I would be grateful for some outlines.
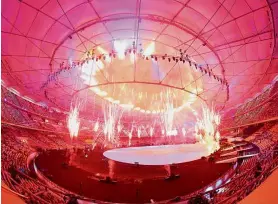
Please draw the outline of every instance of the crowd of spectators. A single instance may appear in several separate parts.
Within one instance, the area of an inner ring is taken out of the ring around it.
[[[26,164],[27,158],[32,151],[32,148],[28,145],[24,139],[20,141],[16,135],[17,130],[12,131],[3,127],[2,128],[2,139],[1,143],[2,151],[2,169],[9,169],[12,165],[16,167],[18,169],[24,169],[26,168]]]
[[[37,178],[33,178],[34,175],[30,172],[28,167],[27,160],[28,156],[33,152],[35,152],[38,147],[41,148],[41,144],[45,142],[43,146],[44,148],[48,147],[49,143],[48,138],[43,135],[39,133],[36,134],[38,142],[30,144],[29,141],[32,137],[31,135],[36,133],[30,131],[24,130],[20,130],[16,128],[10,127],[2,127],[2,142],[1,144],[2,150],[1,154],[2,158],[2,180],[13,190],[24,196],[25,196],[27,203],[62,203],[62,196],[58,195],[52,191],[40,182]],[[24,135],[28,133],[28,136]],[[57,148],[57,144],[55,147]]]
[[[237,108],[236,109],[235,113],[223,117],[221,126],[223,127],[227,126],[230,127],[243,125],[258,121],[265,120],[276,117],[278,116],[278,110],[277,106],[278,100],[278,82],[276,82],[270,87],[262,93],[253,99],[243,104]]]
[[[36,131],[18,130],[18,128],[4,127],[2,131],[2,170],[8,174],[4,176],[4,180],[8,186],[9,186],[15,191],[27,197],[28,202],[33,203],[44,203],[44,201],[51,203],[62,203],[63,201],[62,197],[49,188],[48,188],[35,179],[24,176],[22,176],[29,173],[27,166],[27,158],[31,152],[35,151],[36,145],[46,148],[55,139],[46,135],[40,135],[40,133],[34,133]],[[210,200],[214,200],[214,202],[219,202],[229,198],[229,201],[242,199],[246,195],[250,193],[266,176],[260,177],[255,177],[256,166],[259,161],[264,171],[273,163],[273,158],[269,154],[271,155],[271,149],[268,147],[273,147],[273,143],[269,143],[264,141],[275,141],[275,137],[277,140],[277,135],[264,132],[262,134],[253,140],[254,144],[258,145],[261,151],[261,154],[255,157],[249,159],[243,160],[236,175],[232,179],[232,180],[223,187],[216,190],[213,198],[208,194],[203,194]],[[66,143],[69,147],[73,147],[63,141],[60,146],[57,144],[53,145],[52,148],[62,148]],[[36,134],[39,142],[35,143],[29,144],[30,139],[35,140]],[[248,186],[243,193],[242,190],[242,186]],[[14,177],[13,173],[14,169],[17,173]],[[19,137],[28,134],[29,136]],[[40,144],[47,144],[43,146]],[[61,142],[62,138],[60,138]]]

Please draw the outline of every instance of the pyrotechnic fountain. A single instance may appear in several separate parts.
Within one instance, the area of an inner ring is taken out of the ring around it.
[[[120,133],[123,127],[120,122],[119,120],[117,127],[118,134],[119,133]]]
[[[138,127],[137,131],[137,135],[139,139],[141,136],[141,131],[140,127]]]
[[[133,133],[134,125],[132,123],[132,127],[131,130],[128,134],[129,140],[129,145],[130,147],[131,143]]]
[[[154,132],[154,127],[150,127],[150,133],[149,133],[151,137],[153,136]]]
[[[204,106],[203,105],[202,112],[202,118],[197,118],[197,121],[195,125],[196,137],[197,140],[202,143],[206,145],[207,149],[210,154],[214,152],[220,148],[219,144],[220,134],[218,130],[218,127],[220,123],[220,116],[213,110],[215,109],[210,110],[210,109]]]
[[[185,128],[182,128],[182,132],[183,136],[186,136],[186,132]]]
[[[99,122],[97,121],[94,126],[94,131],[97,132],[99,127]]]
[[[118,135],[116,132],[116,128],[119,130],[117,127],[118,121],[120,121],[120,119],[122,115],[123,112],[121,108],[114,104],[109,102],[105,102],[107,103],[103,103],[104,124],[104,133],[106,137],[107,140],[111,143],[116,144],[118,141]]]
[[[79,109],[76,105],[73,109],[72,107],[68,117],[67,124],[67,125],[70,135],[71,138],[79,136],[78,135],[80,124],[79,113]]]
[[[170,136],[173,135],[174,131],[173,130],[173,126],[175,110],[174,109],[172,94],[170,91],[171,90],[167,90],[165,94],[165,98],[164,98],[162,93],[161,95],[162,101],[165,107],[164,106],[165,111],[161,116],[161,120],[165,130],[166,134],[166,136]]]

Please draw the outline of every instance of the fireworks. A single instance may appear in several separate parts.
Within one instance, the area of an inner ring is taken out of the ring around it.
[[[118,133],[120,133],[123,127],[120,123],[121,122],[118,122],[117,129]]]
[[[161,130],[161,135],[169,137],[180,135],[184,138],[191,133],[188,126],[186,130],[181,125],[187,118],[180,114],[185,109],[189,109],[198,118],[195,126],[196,132],[196,136],[199,141],[207,144],[210,151],[216,150],[220,135],[217,129],[220,122],[220,117],[213,111],[203,108],[203,114],[197,113],[198,107],[194,105],[198,98],[198,94],[204,90],[200,87],[192,87],[189,83],[188,88],[189,92],[181,95],[179,91],[166,86],[158,90],[157,87],[146,91],[137,84],[133,84],[122,72],[118,72],[116,67],[121,66],[129,66],[130,62],[134,63],[141,63],[140,59],[146,57],[155,65],[150,73],[152,77],[156,77],[156,72],[159,75],[156,80],[165,79],[163,84],[168,84],[168,79],[166,73],[163,74],[156,60],[154,53],[156,48],[155,41],[143,47],[139,54],[135,48],[130,45],[129,41],[117,40],[113,42],[113,52],[110,53],[100,46],[96,47],[96,52],[92,58],[86,58],[86,62],[82,64],[81,75],[84,84],[95,87],[89,87],[96,95],[103,99],[102,105],[104,120],[96,121],[93,127],[93,132],[100,132],[103,130],[105,141],[117,145],[118,143],[120,134],[123,133],[128,136],[130,145],[133,136],[141,137],[147,135],[152,137]],[[121,115],[124,111],[131,111],[136,110],[139,116],[152,117],[158,122],[158,125],[143,124],[135,123],[130,129],[130,126],[126,127],[126,121],[120,121]],[[128,55],[131,58],[129,63],[122,62]],[[189,81],[194,80],[193,75],[189,74]],[[151,85],[147,83],[143,86],[149,87]],[[130,70],[125,70],[127,76]],[[107,85],[103,79],[107,78]],[[114,59],[116,54],[118,59]],[[174,87],[176,82],[172,82]],[[110,58],[113,54],[113,60]],[[78,117],[74,120],[78,121]],[[122,75],[115,75],[119,73]],[[160,76],[161,74],[166,76]]]
[[[165,96],[165,100],[162,96],[161,94],[162,100],[164,99],[163,103],[165,104],[165,112],[163,113],[162,114],[161,120],[163,125],[166,132],[166,136],[170,136],[175,134],[175,131],[173,130],[174,116],[175,112],[172,95],[170,91],[171,90],[167,90]]]
[[[120,42],[122,41],[114,41],[114,47],[116,51],[118,54],[118,58],[122,60],[125,59],[125,52],[127,45],[124,41]]]
[[[107,137],[108,141],[111,141],[115,139],[114,128],[116,122],[115,119],[116,115],[112,104],[110,103],[109,102],[107,107],[105,104],[103,109],[104,111],[104,133]]]
[[[79,112],[78,108],[77,106],[72,109],[71,109],[70,113],[68,117],[67,124],[69,130],[70,136],[71,138],[79,136],[78,135],[80,125]]]
[[[220,123],[220,116],[212,109],[211,111],[209,108],[203,107],[202,110],[202,118],[198,119],[195,125],[196,137],[197,140],[202,143],[206,145],[209,153],[212,153],[220,148],[219,144],[220,134],[218,130],[218,127]]]
[[[150,130],[150,136],[152,137],[154,133],[154,127],[151,127]]]
[[[97,132],[99,127],[99,122],[97,121],[94,126],[94,131]]]
[[[186,131],[185,128],[182,128],[182,133],[184,137],[186,135]]]
[[[118,139],[118,134],[116,134],[116,128],[118,129],[118,133],[121,129],[121,126],[119,126],[118,120],[119,122],[122,114],[122,110],[115,104],[111,103],[107,102],[109,103],[103,103],[104,124],[104,133],[108,141],[112,143],[117,143]]]
[[[129,145],[130,147],[131,143],[133,132],[134,127],[132,123],[132,127],[131,130],[128,134],[129,140]]]
[[[137,131],[137,135],[139,139],[141,136],[141,131],[140,127],[138,127]]]

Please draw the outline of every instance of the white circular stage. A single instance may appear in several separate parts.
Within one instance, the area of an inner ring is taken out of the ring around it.
[[[192,161],[199,159],[203,156],[208,156],[208,152],[204,144],[195,143],[197,144],[190,144],[172,145],[150,146],[135,147],[121,148],[109,150],[104,152],[103,154],[106,158],[120,162],[133,164],[137,162],[141,165],[163,165],[177,163],[182,163]]]

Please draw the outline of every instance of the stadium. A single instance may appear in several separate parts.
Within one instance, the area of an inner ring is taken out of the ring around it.
[[[1,32],[1,203],[60,204],[79,204],[139,203],[232,204],[237,203],[248,204],[277,203],[278,156],[278,0],[43,0],[2,0]]]

